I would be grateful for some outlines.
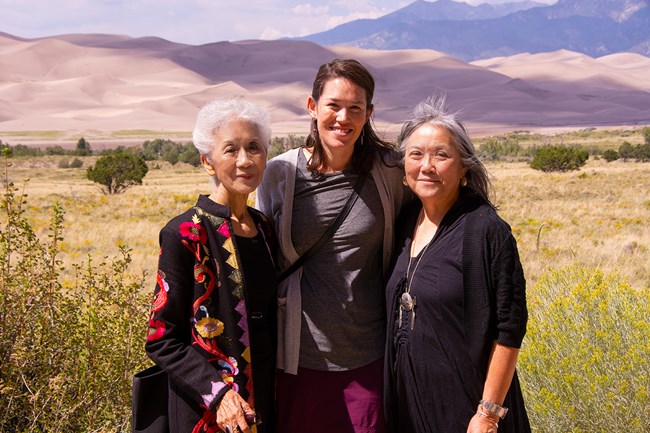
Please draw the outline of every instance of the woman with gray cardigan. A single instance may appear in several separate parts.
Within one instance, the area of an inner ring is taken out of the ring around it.
[[[370,119],[373,109],[374,78],[357,60],[335,60],[320,67],[306,105],[312,117],[310,136],[303,147],[291,150],[269,161],[264,179],[257,192],[257,207],[274,220],[279,240],[279,267],[285,271],[318,241],[350,200],[349,213],[310,257],[280,283],[278,360],[277,395],[279,431],[287,432],[385,433],[382,405],[382,378],[385,329],[383,285],[393,247],[394,221],[410,193],[402,183],[403,174],[392,146],[379,138],[373,129]]]

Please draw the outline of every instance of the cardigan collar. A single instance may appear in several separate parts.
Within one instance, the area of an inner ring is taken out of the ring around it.
[[[201,194],[198,199],[196,205],[209,213],[214,215],[220,217],[228,219],[231,217],[231,210],[229,206],[217,203],[211,199],[210,199],[208,195]]]

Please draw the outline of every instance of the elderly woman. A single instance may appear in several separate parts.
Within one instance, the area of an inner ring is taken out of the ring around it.
[[[398,156],[391,146],[377,136],[370,121],[373,110],[374,79],[365,67],[354,59],[337,59],[321,66],[317,73],[306,105],[311,118],[311,131],[304,147],[291,150],[270,161],[265,178],[257,193],[258,207],[275,221],[280,243],[279,264],[287,277],[279,286],[281,311],[286,310],[280,317],[279,349],[277,391],[279,429],[284,433],[321,432],[353,433],[381,433],[385,431],[382,403],[385,326],[382,286],[390,264],[395,219],[410,192],[401,182],[404,173],[397,164]]]
[[[275,326],[276,292],[274,260],[275,238],[271,224],[262,213],[247,206],[248,195],[260,184],[265,170],[270,131],[269,115],[259,107],[242,99],[215,100],[200,109],[193,134],[193,142],[201,154],[201,161],[214,186],[211,195],[200,195],[195,206],[170,221],[160,232],[160,256],[146,348],[151,359],[169,374],[170,431],[182,433],[197,432],[274,431]]]
[[[404,154],[405,181],[420,200],[404,213],[394,266],[387,287],[388,328],[385,396],[387,417],[393,431],[403,433],[497,433],[527,433],[530,429],[515,368],[519,348],[526,330],[527,312],[525,296],[525,282],[515,240],[508,225],[497,214],[488,196],[489,182],[486,170],[476,156],[474,147],[464,127],[455,115],[445,112],[445,98],[435,97],[421,102],[415,109],[413,118],[404,124],[398,141]]]

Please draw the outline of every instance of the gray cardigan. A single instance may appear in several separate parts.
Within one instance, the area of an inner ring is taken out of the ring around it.
[[[292,241],[291,230],[296,173],[298,157],[301,147],[289,151],[270,160],[266,169],[262,183],[257,190],[255,207],[274,221],[279,243],[278,263],[281,270],[287,268],[299,258]],[[288,373],[297,374],[300,349],[301,311],[301,294],[300,285],[302,274],[302,267],[281,282],[278,288],[278,367]],[[383,157],[390,164],[386,166],[379,156],[370,171],[378,190],[384,213],[383,272],[388,272],[393,248],[394,232],[394,223],[404,203],[411,197],[402,182],[404,174],[402,168],[396,165],[397,161],[396,155],[388,154]]]

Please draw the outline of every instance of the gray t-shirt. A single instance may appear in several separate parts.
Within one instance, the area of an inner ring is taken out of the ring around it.
[[[332,238],[304,265],[301,283],[302,305],[301,341],[299,366],[315,370],[338,371],[359,368],[372,362],[383,356],[385,336],[382,276],[382,252],[384,217],[378,191],[372,177],[368,175],[358,200]],[[296,251],[301,255],[317,241],[336,217],[348,199],[358,178],[357,174],[350,170],[339,173],[327,174],[315,178],[306,170],[307,160],[300,151],[294,199],[292,234]]]

